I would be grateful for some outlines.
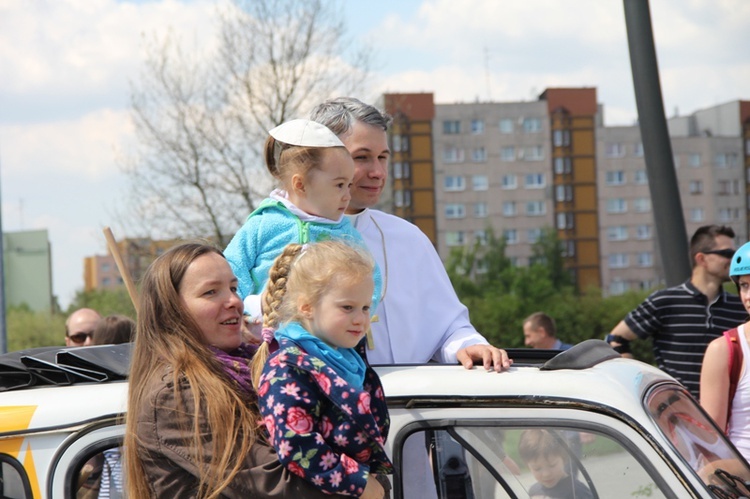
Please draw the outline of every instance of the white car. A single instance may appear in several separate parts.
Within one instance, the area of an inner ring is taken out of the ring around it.
[[[437,364],[378,366],[390,408],[391,426],[387,449],[395,465],[393,498],[404,498],[404,480],[410,480],[416,466],[403,453],[405,440],[416,438],[433,470],[434,492],[425,490],[424,497],[455,498],[528,498],[537,479],[518,453],[521,436],[543,429],[565,453],[566,481],[578,481],[588,496],[596,498],[737,498],[750,496],[750,467],[682,386],[662,371],[640,362],[621,358],[601,340],[588,340],[563,353],[521,349],[508,351],[516,362],[508,372],[496,373]],[[130,345],[121,345],[10,354],[10,361],[0,357],[0,499],[97,497],[91,468],[104,451],[121,445],[128,384],[123,379]],[[108,358],[97,368],[97,358]]]

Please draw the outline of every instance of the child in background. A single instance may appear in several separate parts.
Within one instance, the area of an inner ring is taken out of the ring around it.
[[[260,293],[264,288],[271,265],[287,244],[294,243],[303,244],[332,238],[341,239],[364,248],[363,239],[344,214],[350,200],[350,189],[354,173],[354,163],[349,153],[337,136],[326,127],[314,121],[300,119],[287,122],[271,130],[265,145],[265,162],[270,173],[280,184],[281,189],[275,189],[249,217],[227,246],[224,253],[239,281],[238,293],[245,303],[245,310],[257,325],[260,321]],[[380,298],[380,273],[376,271],[376,297]]]
[[[519,454],[537,481],[529,490],[530,499],[594,499],[591,491],[580,481],[569,474],[569,456],[561,444],[561,439],[549,431],[540,429],[530,429],[522,432],[519,442]]]
[[[258,393],[260,410],[272,445],[276,450],[281,463],[322,490],[329,493],[378,499],[389,496],[390,484],[384,474],[392,474],[392,465],[383,448],[390,423],[380,380],[364,359],[364,351],[355,349],[369,328],[373,286],[374,261],[366,251],[339,241],[331,240],[302,246],[295,244],[288,245],[272,266],[265,295],[263,341],[253,361],[253,378]],[[275,334],[280,348],[268,357],[268,346]]]

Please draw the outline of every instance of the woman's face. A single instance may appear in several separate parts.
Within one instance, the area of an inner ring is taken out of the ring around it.
[[[238,347],[242,340],[241,329],[243,305],[237,293],[237,281],[227,261],[218,253],[207,253],[195,259],[188,267],[180,284],[179,295],[184,305],[199,327],[205,343],[228,352]]]

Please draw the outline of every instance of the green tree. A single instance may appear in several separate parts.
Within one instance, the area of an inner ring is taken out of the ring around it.
[[[51,314],[47,312],[34,312],[27,305],[8,307],[7,314],[8,351],[10,352],[45,346],[61,346],[65,344],[65,317],[61,314]]]
[[[74,299],[67,310],[66,316],[80,308],[90,308],[95,310],[103,316],[114,314],[119,314],[127,316],[135,320],[136,316],[135,308],[126,289],[118,289],[116,290],[104,290],[78,291]]]

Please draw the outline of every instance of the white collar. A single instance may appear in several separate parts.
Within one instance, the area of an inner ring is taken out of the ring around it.
[[[333,220],[315,215],[312,215],[300,209],[289,200],[287,191],[281,189],[274,189],[269,195],[270,198],[280,202],[292,213],[304,222],[312,222],[326,224],[331,224],[331,225],[340,223],[345,215],[343,215],[337,220]]]

